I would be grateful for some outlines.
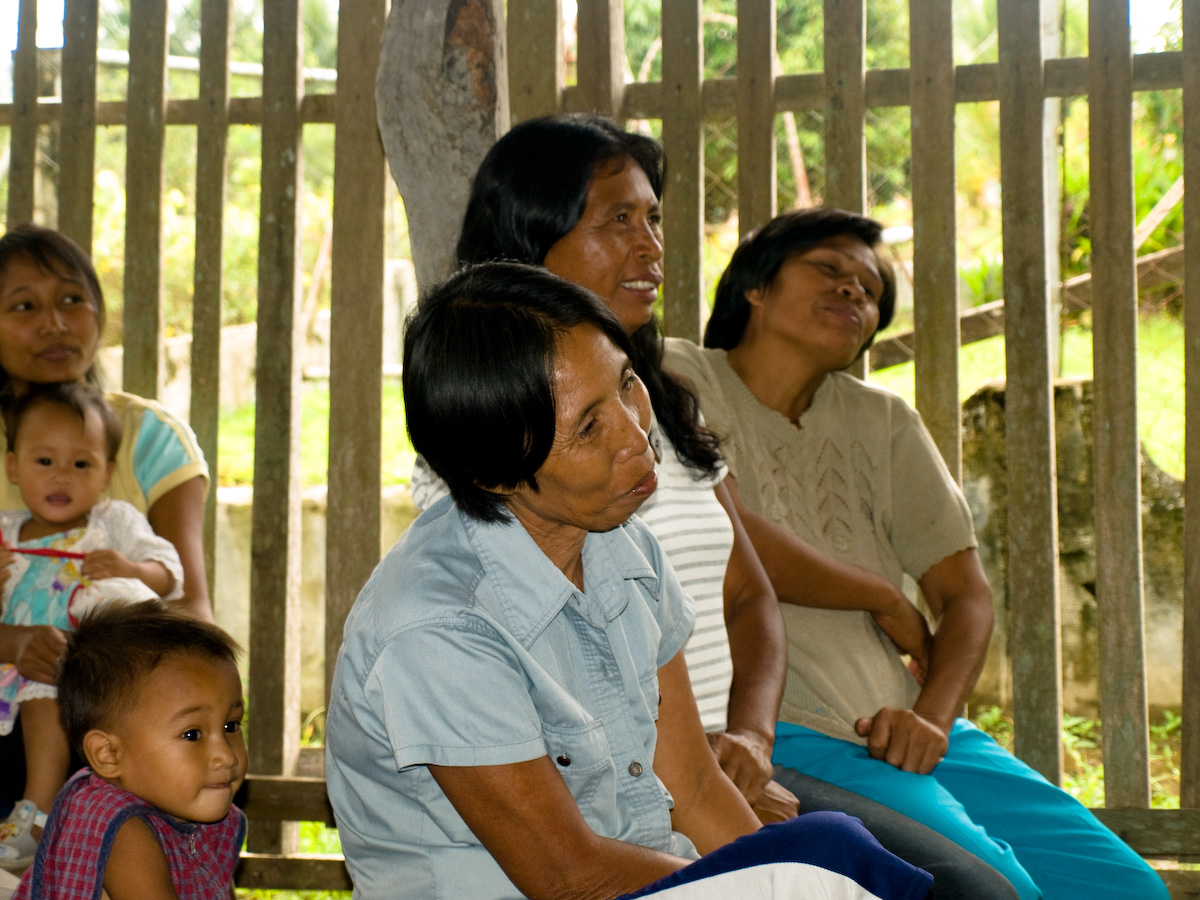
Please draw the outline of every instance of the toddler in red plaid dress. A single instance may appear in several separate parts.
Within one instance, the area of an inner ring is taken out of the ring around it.
[[[14,900],[92,900],[103,892],[111,900],[153,897],[168,900],[207,900],[233,896],[232,877],[245,829],[244,815],[231,803],[246,774],[247,756],[242,733],[244,702],[236,661],[239,646],[218,627],[182,616],[154,601],[133,603],[114,602],[87,613],[69,639],[58,676],[59,702],[68,737],[89,764],[69,780],[55,800],[32,866],[26,871]]]

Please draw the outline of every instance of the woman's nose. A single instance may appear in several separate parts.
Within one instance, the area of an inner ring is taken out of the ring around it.
[[[847,280],[843,281],[839,288],[842,293],[859,304],[865,303],[866,299],[866,292],[857,276],[851,275]]]
[[[663,248],[661,235],[657,225],[648,221],[641,230],[639,235],[640,243],[639,251],[642,258],[651,261],[659,261],[663,256]]]
[[[626,406],[626,415],[625,420],[627,425],[622,436],[624,441],[624,448],[629,457],[637,457],[645,453],[650,446],[648,436],[651,420],[651,414],[649,400],[644,388],[640,386],[639,396]]]
[[[65,320],[61,312],[55,305],[51,305],[41,317],[40,322],[42,330],[47,333],[60,333],[66,330]]]

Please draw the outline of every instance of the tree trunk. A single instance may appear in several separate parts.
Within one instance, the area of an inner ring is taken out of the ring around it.
[[[501,0],[393,0],[384,34],[376,93],[380,129],[389,165],[405,204],[414,264],[419,284],[427,285],[448,275],[455,268],[455,249],[472,178],[485,153],[510,124]]]

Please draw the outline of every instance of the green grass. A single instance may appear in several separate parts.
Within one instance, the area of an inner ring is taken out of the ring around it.
[[[303,382],[301,401],[301,478],[304,486],[327,484],[329,396],[328,382]],[[251,402],[235,409],[223,410],[219,423],[218,466],[218,483],[222,485],[250,485],[253,479],[255,404]],[[415,456],[407,437],[400,383],[395,379],[387,379],[383,386],[382,416],[381,478],[384,486],[407,483],[410,477]]]
[[[1138,415],[1141,440],[1154,463],[1175,478],[1182,479],[1184,474],[1184,425],[1183,328],[1181,320],[1169,315],[1157,315],[1141,319],[1138,337]],[[985,383],[1003,377],[1005,369],[1005,344],[1002,336],[966,345],[960,350],[959,399],[965,400]],[[1062,348],[1062,369],[1065,376],[1090,378],[1092,374],[1092,343],[1090,330],[1076,327],[1065,332]],[[908,363],[873,373],[870,380],[890,388],[912,403],[915,396],[914,364]]]

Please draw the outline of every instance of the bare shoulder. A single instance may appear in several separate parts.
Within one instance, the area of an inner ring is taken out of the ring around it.
[[[165,852],[149,825],[141,817],[133,816],[121,825],[115,836],[103,879],[104,890],[111,900],[178,900]]]

